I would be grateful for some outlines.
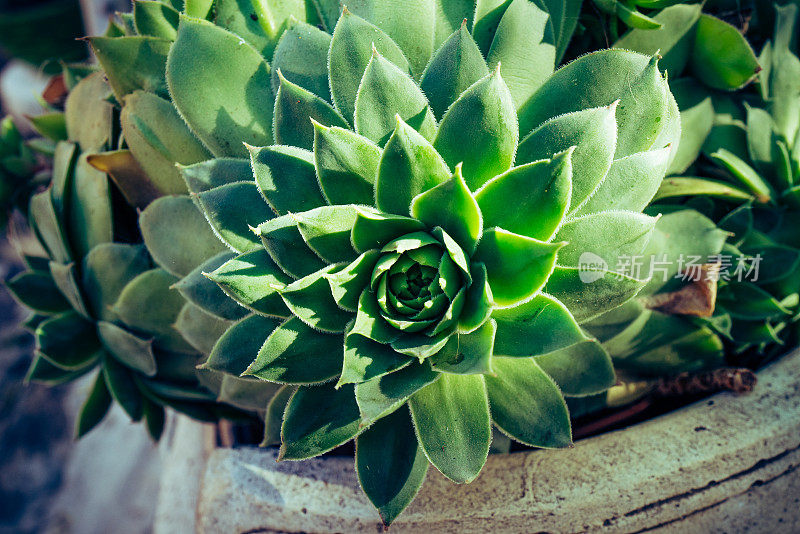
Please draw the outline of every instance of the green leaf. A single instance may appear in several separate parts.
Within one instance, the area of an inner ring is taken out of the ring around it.
[[[356,207],[350,205],[338,206],[324,206],[292,215],[303,238],[310,248],[327,263],[350,262],[358,256],[351,243],[350,237],[357,215]]]
[[[487,279],[486,267],[481,263],[472,263],[470,267],[470,272],[473,279],[472,283],[465,293],[465,300],[464,307],[459,318],[459,332],[464,333],[468,333],[473,331],[483,324],[491,315],[494,302],[490,286]]]
[[[439,226],[452,236],[462,249],[469,254],[473,252],[483,230],[483,222],[481,212],[476,201],[467,187],[461,174],[461,167],[458,166],[452,178],[420,194],[413,199],[410,210],[413,217],[431,227]]]
[[[101,372],[95,379],[94,384],[89,394],[81,408],[76,421],[76,427],[75,432],[76,438],[81,438],[97,426],[105,417],[111,407],[112,399]]]
[[[476,478],[486,461],[491,440],[491,424],[486,385],[481,375],[459,375],[442,373],[440,378],[414,394],[409,403],[419,442],[430,462],[445,476],[456,483],[468,483]]]
[[[85,318],[91,319],[91,315],[86,304],[84,292],[78,283],[77,270],[74,263],[65,264],[54,262],[50,262],[50,273],[56,286],[70,304],[73,310]]]
[[[495,302],[501,306],[509,306],[532,296],[543,287],[555,265],[556,254],[564,243],[547,243],[498,228],[491,228],[485,231],[477,249],[474,259],[485,264],[489,283]]]
[[[70,310],[70,304],[61,293],[50,275],[43,272],[30,271],[20,273],[7,281],[5,285],[17,301],[38,313],[51,314]]]
[[[369,291],[366,290],[361,293],[357,308],[357,314],[354,322],[349,329],[349,334],[357,334],[363,337],[371,339],[379,343],[389,343],[396,340],[401,334],[401,332],[387,323],[383,317],[375,296]]]
[[[257,228],[262,239],[262,243],[272,259],[284,272],[294,278],[301,278],[317,271],[326,265],[317,254],[310,249],[302,236],[291,213],[268,221]]]
[[[504,14],[512,0],[477,0],[474,15],[473,36],[483,53],[487,55],[496,31]]]
[[[229,262],[236,256],[230,252],[224,252],[211,258],[196,268],[174,286],[186,300],[201,308],[205,311],[222,319],[231,320],[238,320],[248,314],[248,310],[231,298],[212,280],[205,274],[213,272]],[[259,249],[256,254],[267,256],[263,249]]]
[[[154,376],[157,370],[155,357],[152,347],[152,340],[143,339],[112,323],[101,321],[97,323],[97,334],[103,346],[107,352],[121,363],[132,369],[148,376]]]
[[[495,350],[497,323],[490,319],[474,331],[464,334],[456,334],[450,337],[448,342],[441,351],[432,357],[433,369],[441,372],[459,374],[481,374],[492,373],[492,357]]]
[[[118,101],[122,102],[124,96],[139,90],[157,94],[166,97],[168,93],[165,78],[165,67],[171,44],[171,40],[147,36],[127,36],[115,38],[92,37],[88,40]]]
[[[750,320],[761,320],[773,317],[780,317],[790,315],[791,311],[766,291],[751,283],[730,283],[719,289],[717,303],[729,312],[732,317]]]
[[[347,128],[348,124],[330,104],[315,94],[285,79],[279,69],[278,74],[280,81],[276,95],[274,117],[274,130],[275,142],[282,145],[294,146],[307,149],[313,148],[315,132],[313,121],[325,126],[335,126]]]
[[[631,27],[648,30],[653,30],[657,29],[661,26],[658,22],[643,14],[628,4],[616,0],[616,15],[627,25]]]
[[[40,354],[35,354],[30,366],[25,377],[25,384],[32,382],[53,386],[66,383],[84,375],[92,369],[92,367],[87,367],[78,371],[66,371],[52,364]]]
[[[134,24],[139,35],[150,36],[170,40],[174,40],[177,35],[177,28],[179,20],[179,12],[172,7],[159,1],[151,0],[136,0],[133,4],[133,10]]]
[[[404,235],[414,233],[426,228],[422,223],[412,218],[389,214],[362,208],[357,208],[357,216],[353,228],[351,238],[356,251],[367,251],[372,249],[381,248],[388,243]]]
[[[371,58],[373,47],[381,54],[404,71],[408,71],[409,65],[403,53],[394,41],[380,29],[344,8],[333,33],[328,59],[328,69],[332,99],[336,107],[348,121],[352,121],[355,113],[356,98],[360,82]]]
[[[279,294],[278,290],[282,289],[288,284],[292,282],[292,278],[281,270],[265,250],[257,250],[239,256],[228,261],[212,272],[205,274],[209,279],[219,285],[222,290],[231,298],[246,308],[262,315],[275,316],[288,316],[289,312]]]
[[[69,262],[71,257],[68,244],[64,235],[61,224],[55,211],[50,189],[33,195],[30,202],[29,217],[30,224],[35,234],[50,258],[59,263]]]
[[[158,442],[162,436],[165,424],[165,412],[164,407],[157,404],[145,398],[143,414],[147,428],[149,434],[154,441]]]
[[[508,6],[497,27],[487,57],[488,63],[492,67],[502,64],[502,70],[516,108],[521,107],[539,87],[554,72],[556,55],[555,37],[550,16],[542,6],[528,0],[513,0]]]
[[[86,161],[97,170],[109,175],[127,203],[136,208],[143,209],[151,202],[163,194],[158,189],[136,160],[130,150],[117,150],[96,154],[87,155]],[[183,191],[183,184],[176,184],[181,186]]]
[[[718,180],[701,178],[687,177],[671,177],[665,178],[653,199],[654,202],[662,199],[687,196],[695,197],[698,196],[706,196],[734,201],[743,201],[754,200],[754,197],[748,192]]]
[[[186,14],[193,17],[206,18],[210,11],[214,0],[184,0]]]
[[[100,244],[113,241],[113,218],[111,202],[111,193],[107,176],[102,172],[94,168],[88,163],[84,154],[77,161],[72,182],[71,192],[69,196],[68,223],[70,243],[77,258],[82,258],[94,247]]]
[[[257,186],[251,182],[240,182],[221,186],[196,194],[194,197],[214,232],[227,246],[239,253],[245,253],[261,247],[260,238],[250,229],[256,227],[261,223],[272,218],[273,214],[259,193]]]
[[[472,19],[475,12],[474,0],[434,0],[436,15],[434,43],[434,48],[438,47],[444,43],[456,31],[463,25],[465,29],[472,27]]]
[[[27,117],[35,130],[43,136],[54,141],[66,141],[68,137],[65,114],[62,112],[53,112],[49,113],[44,113],[40,115]]]
[[[590,253],[604,260],[611,270],[618,270],[620,264],[624,259],[641,254],[652,235],[657,219],[640,213],[621,211],[606,211],[573,219],[562,226],[554,239],[568,243],[559,252],[558,265],[575,267],[580,265],[582,255]]]
[[[738,29],[723,21],[707,14],[702,14],[698,20],[694,44],[690,58],[690,65],[694,76],[710,87],[723,90],[730,90],[739,89],[754,79],[757,73],[761,70],[754,53],[747,41]]]
[[[421,74],[434,50],[434,28],[436,20],[434,2],[427,0],[409,0],[402,2],[387,3],[381,0],[364,0],[351,3],[348,7],[357,15],[374,24],[391,37],[405,54],[408,59],[411,71],[416,79]]]
[[[329,381],[341,372],[343,355],[343,338],[339,335],[324,334],[314,330],[296,317],[292,317],[272,331],[253,361],[243,374],[274,382],[288,384],[311,384]]]
[[[519,138],[516,112],[511,95],[497,68],[494,72],[483,78],[468,89],[456,100],[443,117],[433,146],[451,167],[463,162],[463,172],[468,186],[473,190],[478,188],[491,178],[508,170],[512,165]]]
[[[375,198],[374,183],[382,150],[365,138],[347,129],[333,127],[329,128],[315,124],[314,145],[314,163],[318,180],[324,197],[332,204],[359,204],[372,205]]]
[[[315,174],[313,154],[303,149],[287,146],[272,146],[260,148],[249,147],[251,162],[256,184],[269,205],[279,216],[291,212],[297,212],[309,210],[326,204],[319,187]]]
[[[545,294],[540,294],[530,300],[510,308],[494,309],[491,317],[497,321],[497,333],[495,339],[494,354],[498,356],[507,356],[518,357],[543,355],[585,341],[587,338],[567,308],[555,298]]]
[[[551,18],[552,23],[557,45],[556,64],[560,63],[563,56],[577,26],[582,4],[582,0],[544,0],[544,4]]]
[[[379,250],[371,250],[362,254],[351,263],[340,270],[329,273],[325,276],[331,288],[331,292],[339,307],[352,311],[357,311],[360,296],[365,288],[369,285],[373,269],[380,255]]]
[[[556,298],[564,304],[579,324],[619,306],[635,296],[646,284],[647,280],[641,280],[600,268],[574,268],[557,266],[549,277],[543,291]]]
[[[88,306],[92,311],[92,317],[107,321],[114,321],[116,318],[111,310],[123,289],[128,282],[140,274],[152,268],[147,252],[143,246],[118,243],[106,243],[93,248],[84,259],[82,270],[81,287],[85,295]]]
[[[188,196],[161,197],[150,204],[140,215],[139,222],[143,238],[148,250],[157,264],[175,276],[182,277],[187,275],[195,268],[208,259],[226,250],[224,244],[217,238],[201,213]]]
[[[264,437],[260,446],[264,447],[280,444],[281,438],[280,434],[283,417],[286,407],[291,397],[296,392],[296,387],[287,385],[283,385],[268,403],[265,416],[265,425]]]
[[[244,142],[253,145],[269,145],[272,139],[271,133],[274,96],[271,91],[269,66],[259,53],[238,36],[208,22],[182,16],[177,39],[170,50],[166,71],[166,76],[173,102],[192,130],[215,156],[247,156]],[[224,57],[230,61],[220,61]]]
[[[346,384],[358,384],[393,372],[412,363],[411,358],[394,350],[391,346],[374,340],[356,333],[348,332],[345,337],[344,348],[344,358],[340,377],[337,383],[337,387]]]
[[[360,485],[369,499],[378,510],[384,525],[388,526],[415,498],[427,474],[428,462],[415,437],[412,423],[407,411],[403,410],[395,413],[379,421],[356,439],[356,468]]]
[[[83,151],[102,150],[110,138],[113,109],[111,103],[106,100],[111,94],[111,90],[106,80],[104,72],[96,72],[82,79],[69,93],[65,105],[65,114],[68,132],[70,141],[78,143]]]
[[[258,5],[251,0],[216,0],[213,5],[214,11],[213,19],[216,24],[243,38],[266,58],[270,57],[276,45],[276,40],[266,34],[261,24],[259,15],[255,12]],[[209,0],[199,0],[204,3]],[[208,18],[203,15],[198,18]]]
[[[251,180],[253,175],[249,160],[230,158],[218,158],[179,168],[188,188],[191,193],[199,193],[225,184]]]
[[[43,356],[51,363],[62,369],[69,371],[79,370],[94,364],[102,353],[102,348],[95,332],[94,324],[90,322],[73,312],[66,312],[47,319],[38,326],[35,333],[36,337],[36,351]]]
[[[428,360],[421,363],[413,362],[408,366],[386,375],[356,385],[355,394],[364,425],[367,426],[400,408],[417,391],[436,380],[441,374],[432,370]]]
[[[134,422],[139,421],[143,415],[143,397],[136,384],[130,371],[120,364],[109,358],[106,358],[102,368],[102,372],[108,389],[111,395]]]
[[[731,152],[722,147],[710,155],[714,161],[722,165],[739,182],[762,202],[768,202],[773,196],[773,191],[770,185],[748,164],[743,160]]]
[[[633,28],[612,45],[617,48],[630,50],[648,55],[661,54],[661,68],[669,74],[670,78],[674,79],[680,76],[687,64],[691,56],[697,21],[701,16],[702,4],[684,4],[680,3],[664,9],[651,18],[662,26],[657,29],[643,29]]]
[[[171,103],[153,94],[140,91],[136,91],[125,97],[120,119],[125,140],[138,163],[161,194],[181,194],[186,192],[186,186],[179,170],[175,164],[191,165],[208,159],[212,156],[190,131]]]
[[[275,50],[272,60],[272,86],[277,95],[280,82],[278,72],[288,81],[305,89],[327,101],[331,101],[328,73],[327,58],[330,47],[331,35],[307,23],[293,21],[282,35]]]
[[[346,325],[352,318],[352,314],[339,308],[331,293],[331,288],[324,277],[337,266],[331,265],[296,281],[279,290],[280,294],[287,306],[295,316],[311,327],[320,331],[335,333],[344,332]]]
[[[430,103],[431,108],[437,118],[442,118],[450,105],[467,89],[476,82],[489,74],[489,70],[479,49],[469,32],[466,25],[459,20],[460,27],[448,38],[431,59],[422,76],[420,86]]]
[[[255,315],[251,315],[231,325],[227,330],[217,341],[210,354],[208,359],[200,368],[218,371],[235,376],[241,375],[253,364],[266,340],[281,324],[281,320]]]
[[[549,240],[560,225],[570,203],[572,192],[572,148],[549,159],[519,166],[489,181],[474,194],[487,227],[499,227],[515,233],[542,240]],[[515,204],[514,209],[509,209],[509,204],[512,200]]]
[[[292,397],[287,406],[281,430],[282,444],[278,459],[299,460],[320,455],[346,443],[360,434],[364,429],[360,424],[360,416],[355,399],[353,386],[347,385],[335,390],[332,383],[319,386],[309,387],[300,387]]]
[[[494,359],[495,376],[487,375],[485,377],[489,400],[492,408],[492,418],[496,426],[513,439],[528,446],[547,448],[559,448],[571,446],[572,442],[570,420],[566,404],[556,384],[539,366],[534,359],[524,358],[498,358]]]
[[[536,362],[559,387],[563,395],[575,397],[593,395],[606,391],[616,383],[616,378],[612,361],[609,355],[597,341],[590,340],[544,355],[535,358]]]
[[[379,163],[375,188],[376,206],[383,212],[407,216],[414,197],[449,179],[451,175],[447,165],[431,144],[413,128],[398,118],[395,130],[387,142]]]
[[[421,134],[426,140],[432,140],[436,132],[436,122],[429,108],[427,99],[415,82],[399,68],[381,55],[375,50],[366,68],[359,87],[355,103],[354,122],[356,132],[381,146],[385,145],[395,128],[398,117],[406,122]]]
[[[572,185],[570,211],[577,209],[602,182],[611,167],[616,147],[617,125],[615,118],[616,104],[607,107],[587,109],[559,116],[547,121],[522,140],[517,155],[517,165],[534,161],[553,158],[554,154],[576,147],[570,154]]]

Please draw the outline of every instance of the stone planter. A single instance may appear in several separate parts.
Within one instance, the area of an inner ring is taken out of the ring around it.
[[[391,528],[390,532],[464,533],[581,532],[603,529],[614,532],[800,532],[800,351],[796,351],[759,372],[759,381],[753,393],[738,397],[726,392],[629,428],[578,441],[572,450],[534,451],[490,456],[481,476],[471,485],[453,485],[431,467],[420,495]],[[155,532],[252,533],[285,532],[381,532],[378,516],[358,487],[352,458],[335,457],[301,462],[275,462],[276,450],[251,448],[223,449],[210,446],[212,429],[181,418],[170,438]]]

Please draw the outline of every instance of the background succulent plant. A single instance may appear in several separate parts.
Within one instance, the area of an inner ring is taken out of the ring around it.
[[[49,143],[35,141],[27,143],[10,117],[5,117],[0,122],[0,231],[5,228],[14,210],[18,210],[25,213],[30,196],[37,188],[47,181],[47,177],[42,173],[44,164],[39,156],[51,154],[51,147]]]
[[[582,395],[603,390],[614,381],[607,354],[577,325],[631,298],[646,282],[598,268],[599,282],[584,284],[579,280],[578,258],[590,251],[614,264],[618,253],[643,250],[657,220],[640,214],[658,187],[679,134],[677,109],[655,59],[624,51],[599,52],[552,74],[560,45],[550,32],[555,18],[533,3],[514,1],[498,12],[482,12],[463,25],[474,7],[465,2],[462,16],[443,19],[435,2],[421,2],[412,9],[379,1],[348,11],[317,9],[319,27],[291,19],[275,46],[222,28],[218,12],[214,23],[182,15],[165,58],[153,62],[166,67],[164,80],[103,56],[109,41],[92,41],[126,114],[134,88],[169,96],[179,115],[216,159],[180,168],[192,196],[159,198],[140,217],[145,242],[157,264],[186,274],[186,287],[200,288],[204,271],[244,307],[230,309],[231,300],[197,290],[194,301],[208,312],[245,313],[218,341],[204,367],[236,377],[244,372],[285,385],[266,408],[267,443],[283,428],[283,458],[313,457],[357,437],[357,464],[363,486],[388,524],[410,502],[423,479],[429,458],[443,473],[462,483],[477,476],[490,446],[491,420],[525,444],[559,446],[570,443],[568,415],[556,382],[566,394]],[[215,247],[193,256],[203,246],[175,246],[174,232],[194,240],[192,199],[226,247],[240,254],[230,261]],[[537,20],[548,39],[530,41],[530,21]],[[572,343],[585,348],[581,357],[553,352]],[[518,393],[542,410],[520,413]],[[188,257],[204,256],[209,263],[198,268]],[[150,38],[128,36],[128,43],[152,43]],[[410,397],[417,433],[405,405]],[[631,189],[628,172],[641,177]],[[507,210],[510,197],[523,206]]]

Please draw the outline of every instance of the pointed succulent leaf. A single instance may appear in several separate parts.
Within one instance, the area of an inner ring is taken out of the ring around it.
[[[284,272],[294,278],[301,278],[317,271],[326,265],[317,254],[310,249],[304,240],[291,213],[283,216],[274,218],[260,225],[258,230],[262,243],[272,259]]]
[[[205,274],[209,279],[219,285],[222,290],[230,297],[244,307],[257,313],[263,315],[284,317],[290,314],[278,292],[294,280],[279,268],[265,250],[257,250],[240,256],[227,261],[212,272]]]
[[[283,215],[290,211],[297,212],[309,210],[326,204],[319,188],[315,174],[313,154],[306,150],[290,146],[271,146],[261,148],[249,147],[251,162],[256,184],[269,205],[278,215]]]
[[[612,361],[605,349],[597,341],[589,340],[548,354],[536,357],[535,361],[558,386],[562,393],[567,396],[584,396],[597,394],[607,390],[617,382]]]
[[[450,166],[454,167],[459,163],[463,163],[463,172],[467,185],[473,190],[478,188],[491,178],[508,170],[511,166],[516,152],[519,135],[516,112],[511,95],[498,69],[475,83],[456,100],[443,117],[434,143],[436,149]]]
[[[235,376],[225,375],[222,380],[222,385],[216,401],[223,403],[252,412],[263,413],[265,408],[277,392],[283,386],[262,381],[257,379],[236,377]]]
[[[462,93],[476,82],[489,74],[489,70],[479,49],[469,32],[466,25],[459,21],[460,27],[451,35],[447,39],[434,55],[423,73],[420,83],[420,87],[429,100],[431,108],[437,118],[441,119],[449,107]]]
[[[504,14],[513,0],[476,0],[473,24],[472,29],[473,36],[484,55],[488,54],[497,28]]]
[[[85,318],[90,319],[91,315],[86,302],[86,297],[80,285],[75,264],[72,262],[65,264],[54,262],[50,262],[50,273],[56,286],[69,303],[73,310]]]
[[[51,113],[46,113],[36,116],[28,117],[29,122],[36,132],[48,139],[58,142],[68,140],[68,135],[66,125],[66,118],[64,112],[53,112]]]
[[[565,224],[556,235],[556,239],[569,243],[559,251],[558,265],[575,267],[580,265],[582,255],[590,253],[604,260],[612,270],[618,269],[621,261],[625,258],[640,255],[649,241],[656,223],[657,219],[639,213],[622,211],[608,211],[585,216],[574,219]]]
[[[521,107],[539,87],[554,72],[556,57],[556,46],[551,17],[541,5],[527,0],[511,0],[497,27],[487,57],[488,63],[492,67],[502,64],[502,70],[516,108]]]
[[[331,35],[309,24],[294,20],[282,35],[273,55],[271,65],[273,69],[272,76],[272,84],[273,90],[277,95],[280,83],[278,72],[288,81],[309,91],[326,101],[331,102],[330,90],[328,79],[327,55],[330,48]]]
[[[472,278],[472,283],[467,290],[465,294],[465,300],[463,309],[459,318],[459,324],[458,328],[460,333],[468,333],[473,331],[483,324],[491,315],[494,302],[490,286],[488,282],[485,264],[473,262],[470,267],[470,271]]]
[[[398,67],[375,51],[366,68],[359,87],[355,103],[354,124],[356,132],[381,146],[385,145],[387,140],[394,130],[398,116],[416,130],[427,140],[432,140],[436,131],[435,119],[429,107],[427,99],[415,82]]]
[[[143,415],[143,397],[134,380],[132,373],[128,369],[111,358],[107,358],[104,362],[102,369],[103,376],[109,391],[114,399],[123,409],[134,422],[139,421]]]
[[[352,243],[357,251],[366,251],[378,248],[404,235],[414,233],[424,229],[424,225],[418,220],[398,215],[393,215],[358,207],[356,220],[353,226],[352,235]]]
[[[128,36],[119,38],[94,37],[88,38],[91,46],[118,101],[122,101],[124,96],[138,90],[168,96],[165,78],[165,67],[171,41],[163,38],[146,36]]]
[[[749,164],[725,148],[721,148],[710,155],[713,160],[722,166],[743,186],[752,193],[762,202],[767,202],[774,196],[774,192],[770,184],[763,179]]]
[[[85,295],[88,306],[92,311],[92,316],[107,321],[113,321],[115,318],[111,308],[116,302],[120,294],[128,282],[140,274],[152,268],[147,252],[143,246],[132,245],[117,243],[108,243],[94,247],[83,260],[81,286]]]
[[[350,239],[351,234],[357,215],[356,207],[351,205],[339,205],[335,206],[324,206],[292,215],[303,238],[310,248],[327,263],[348,262],[354,260],[357,256]]]
[[[548,448],[558,448],[570,446],[572,442],[570,420],[566,404],[556,384],[532,358],[499,358],[494,359],[495,375],[485,375],[489,401],[492,407],[492,418],[496,426],[513,439],[529,446]]]
[[[129,204],[139,209],[143,209],[154,200],[162,195],[162,193],[142,168],[130,150],[117,150],[96,154],[87,155],[86,161],[94,168],[104,173],[108,174]],[[182,189],[177,192],[182,192],[184,184],[177,184]]]
[[[256,315],[252,315],[242,319],[230,326],[222,336],[218,339],[211,352],[208,359],[200,368],[218,371],[235,376],[243,374],[254,362],[264,344],[270,335],[282,324],[280,320]]]
[[[203,354],[209,354],[219,338],[230,326],[230,322],[208,312],[202,308],[188,301],[182,308],[175,321],[174,328],[191,347]]]
[[[357,311],[359,299],[364,289],[369,285],[373,269],[380,255],[379,251],[371,250],[362,254],[351,263],[339,270],[324,275],[330,285],[332,294],[339,307],[351,311]]]
[[[345,337],[343,365],[341,369],[341,375],[337,383],[337,387],[346,384],[359,384],[396,371],[412,363],[409,357],[394,350],[390,345],[378,342],[357,333],[348,332]]]
[[[206,312],[226,320],[239,320],[250,312],[229,296],[212,280],[205,274],[215,271],[235,258],[235,254],[228,252],[223,252],[207,260],[196,268],[174,286],[186,300],[201,308]],[[255,252],[267,256],[262,248]]]
[[[332,98],[336,107],[348,122],[352,122],[355,112],[356,98],[360,82],[372,56],[373,48],[403,71],[408,71],[409,63],[401,50],[393,40],[382,30],[344,8],[334,30],[328,57],[329,80]]]
[[[139,35],[150,36],[170,40],[174,40],[177,35],[177,28],[179,20],[179,11],[172,7],[164,3],[154,0],[136,0],[133,4],[133,14],[135,27]]]
[[[244,374],[273,382],[288,384],[311,384],[329,381],[341,372],[342,360],[342,336],[321,333],[313,329],[296,317],[292,317],[274,330],[257,353],[257,357],[246,370]]]
[[[432,357],[433,369],[440,372],[460,374],[492,374],[492,360],[496,339],[497,323],[490,319],[477,329],[469,333],[452,335],[442,350]]]
[[[743,283],[731,283],[719,289],[717,303],[725,308],[734,317],[749,320],[760,320],[788,315],[792,312],[765,290],[753,284]]]
[[[80,81],[70,92],[65,103],[65,115],[69,140],[80,145],[82,151],[101,150],[110,138],[113,109],[112,104],[106,100],[111,94],[111,89],[106,81],[104,72],[94,72]]]
[[[36,330],[36,351],[43,356],[51,363],[62,369],[70,371],[82,369],[95,363],[102,353],[102,347],[95,331],[94,324],[73,312],[67,312],[49,318],[39,325]]]
[[[373,340],[379,343],[390,343],[396,340],[402,334],[397,329],[392,327],[383,317],[375,298],[369,291],[364,291],[359,298],[356,317],[353,324],[349,327],[349,334],[356,335]]]
[[[661,149],[637,153],[614,161],[603,181],[591,196],[577,211],[574,215],[578,216],[605,211],[627,210],[637,212],[643,210],[651,201],[660,187],[667,168],[671,147],[666,147]]]
[[[141,213],[139,221],[144,241],[155,262],[175,276],[182,277],[187,275],[196,267],[206,260],[226,250],[225,246],[215,235],[203,216],[188,196],[161,197],[153,202]]]
[[[187,15],[203,19],[207,17],[211,9],[214,0],[184,0],[184,10]]]
[[[190,193],[199,193],[226,184],[252,180],[253,172],[248,161],[243,159],[229,158],[218,158],[179,168],[180,172]]]
[[[486,183],[475,195],[486,227],[498,227],[526,236],[546,241],[552,237],[560,225],[570,203],[572,192],[572,148],[556,155],[552,158],[516,167]],[[508,207],[512,198],[515,204],[514,210]]]
[[[101,371],[96,378],[87,398],[81,408],[76,421],[76,427],[75,432],[76,438],[82,437],[93,429],[104,419],[110,408],[113,400]]]
[[[539,294],[531,300],[509,308],[495,309],[491,316],[497,323],[497,333],[495,339],[494,354],[498,356],[510,356],[515,357],[536,356],[549,353],[585,341],[587,337],[578,325],[567,308],[555,298],[545,294]]]
[[[311,327],[323,332],[339,333],[344,331],[348,321],[352,318],[351,314],[339,308],[331,293],[330,287],[324,276],[333,271],[338,265],[331,265],[296,281],[279,290],[280,294],[287,306],[295,316]]]
[[[70,310],[70,304],[61,293],[48,273],[33,271],[29,271],[18,274],[6,282],[6,286],[17,301],[39,313],[52,314]]]
[[[443,182],[450,178],[450,172],[447,165],[431,144],[418,132],[399,118],[397,118],[395,130],[387,142],[379,163],[375,188],[376,205],[381,211],[405,216],[409,214],[409,208],[414,197]]]
[[[188,165],[209,159],[211,155],[188,128],[171,103],[153,94],[140,91],[135,91],[125,97],[120,119],[125,141],[139,164],[161,194],[180,194],[186,191],[184,180],[175,164]]]
[[[400,410],[379,421],[356,439],[356,468],[360,484],[366,495],[377,509],[384,524],[388,526],[415,498],[427,474],[428,461],[417,441],[408,411]]]
[[[424,223],[429,227],[440,227],[448,233],[459,245],[463,250],[469,254],[473,252],[483,230],[483,219],[478,204],[467,187],[461,172],[461,167],[457,166],[452,178],[420,194],[413,199],[410,209],[412,217]]]
[[[336,110],[327,102],[313,93],[285,79],[280,71],[278,71],[279,85],[276,95],[274,115],[274,130],[275,142],[281,145],[295,146],[306,149],[313,148],[315,131],[312,120],[325,126],[333,126],[347,128],[348,124]]]
[[[246,156],[247,152],[243,144],[268,145],[272,139],[271,134],[274,96],[271,89],[269,67],[261,55],[240,37],[208,22],[182,15],[177,38],[170,50],[166,70],[166,76],[173,102],[192,130],[215,156]],[[229,57],[231,61],[219,62],[218,57]]]
[[[445,476],[456,483],[469,483],[477,477],[487,458],[491,437],[491,424],[486,386],[483,375],[461,375],[442,373],[439,379],[414,394],[409,403],[419,442],[430,462]]]
[[[286,409],[281,431],[282,443],[278,459],[299,460],[317,456],[349,441],[359,435],[364,429],[360,424],[360,415],[355,399],[353,385],[346,385],[336,390],[332,383],[318,386],[308,387],[300,387],[290,400]]]
[[[248,43],[265,57],[270,57],[276,44],[275,40],[269,37],[260,23],[259,15],[255,11],[256,6],[263,6],[261,2],[254,4],[252,0],[217,0],[213,3],[214,11],[213,19],[216,24],[243,38]],[[205,16],[198,16],[198,18],[208,18]],[[208,2],[208,0],[201,0],[201,2]]]
[[[416,362],[395,372],[356,385],[355,394],[364,425],[368,425],[397,410],[417,391],[436,380],[441,374],[432,370],[429,361],[420,363]]]
[[[334,127],[329,128],[315,123],[314,144],[314,162],[317,178],[324,197],[332,204],[359,204],[372,205],[374,201],[374,184],[381,153],[381,149],[367,139],[347,129]]]
[[[32,229],[50,258],[57,262],[69,262],[71,257],[69,246],[63,231],[62,225],[56,213],[50,190],[34,194],[31,198],[29,214]]]
[[[259,193],[257,186],[251,182],[240,182],[221,186],[193,195],[214,232],[228,247],[239,253],[248,252],[261,247],[260,238],[250,229],[274,216]]]
[[[747,116],[747,140],[748,154],[757,168],[763,172],[769,172],[774,164],[775,154],[774,146],[775,140],[774,127],[774,123],[771,116],[766,110],[756,107],[746,106]]]
[[[564,243],[547,243],[498,228],[491,228],[485,231],[475,254],[475,260],[485,264],[489,283],[495,302],[501,306],[509,306],[526,299],[533,295],[543,287],[555,265],[556,254]]]
[[[692,52],[690,58],[690,64],[693,74],[704,83],[712,88],[724,90],[732,90],[741,88],[752,80],[760,70],[757,59],[752,49],[740,31],[726,22],[707,14],[702,14],[698,20]]]
[[[111,202],[111,192],[106,174],[94,168],[88,163],[85,154],[78,159],[76,164],[69,197],[68,222],[69,236],[72,249],[78,258],[85,256],[94,246],[113,241],[113,216]]]
[[[548,279],[544,291],[556,298],[564,304],[579,324],[619,306],[634,297],[646,284],[648,280],[641,280],[600,267],[565,267],[557,266]]]
[[[26,383],[31,382],[39,383],[52,386],[66,383],[84,375],[92,369],[92,367],[87,367],[77,371],[66,371],[52,364],[40,354],[36,354],[27,372],[25,379]]]
[[[107,353],[115,358],[124,365],[147,376],[154,376],[157,370],[155,357],[152,346],[152,340],[144,339],[112,323],[101,321],[97,323],[97,333],[100,340]]]
[[[570,211],[574,210],[584,202],[604,179],[612,163],[616,147],[617,125],[615,120],[616,104],[610,106],[583,110],[556,117],[546,122],[521,141],[517,157],[517,164],[552,158],[555,153],[574,148],[570,155],[572,183],[571,204]]]
[[[295,392],[297,387],[289,385],[283,385],[271,399],[267,405],[264,424],[265,428],[264,437],[260,446],[264,447],[268,446],[279,445],[281,441],[280,432],[284,413],[287,405],[291,397]]]

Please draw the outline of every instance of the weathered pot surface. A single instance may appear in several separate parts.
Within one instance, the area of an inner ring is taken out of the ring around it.
[[[726,392],[629,428],[578,441],[573,449],[491,455],[480,477],[470,485],[453,485],[431,467],[419,496],[391,527],[390,532],[460,533],[582,532],[602,529],[615,532],[800,532],[800,350],[759,371],[759,383],[751,394],[738,397]],[[379,532],[381,528],[377,513],[359,488],[351,457],[275,463],[276,449],[212,449],[206,459],[198,446],[199,425],[181,418],[173,436],[167,478],[191,471],[180,467],[206,462],[194,510],[186,496],[195,482],[184,479],[181,489],[167,479],[162,490],[156,532],[250,533],[263,532]]]

